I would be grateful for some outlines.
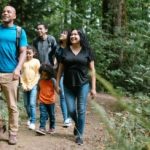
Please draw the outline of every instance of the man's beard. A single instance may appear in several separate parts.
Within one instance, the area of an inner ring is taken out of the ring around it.
[[[10,19],[2,19],[2,22],[7,24],[12,22],[12,20]]]

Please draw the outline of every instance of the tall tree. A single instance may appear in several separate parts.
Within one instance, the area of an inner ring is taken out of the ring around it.
[[[103,17],[102,26],[103,30],[108,32],[112,34],[114,34],[116,30],[117,29],[125,26],[126,22],[126,13],[125,0],[103,0],[102,5],[102,10],[103,14],[102,12]]]

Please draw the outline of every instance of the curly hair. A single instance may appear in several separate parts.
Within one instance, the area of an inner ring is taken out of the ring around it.
[[[39,69],[39,70],[40,75],[42,72],[46,72],[48,76],[48,79],[55,78],[55,73],[53,68],[52,65],[48,64],[42,64]]]

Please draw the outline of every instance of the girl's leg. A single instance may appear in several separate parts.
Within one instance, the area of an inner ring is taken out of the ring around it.
[[[37,90],[37,86],[34,86],[32,90],[30,92],[30,110],[31,120],[31,124],[35,124],[36,118],[36,100]]]
[[[31,116],[30,113],[30,109],[29,96],[29,92],[28,91],[24,91],[23,95],[24,97],[24,106],[26,110],[29,121]]]

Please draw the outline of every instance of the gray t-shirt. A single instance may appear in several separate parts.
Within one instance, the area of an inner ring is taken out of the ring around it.
[[[39,37],[34,40],[33,43],[34,48],[35,46],[36,51],[36,55],[37,57],[40,61],[40,63],[45,63],[49,64],[54,65],[53,58],[54,58],[57,45],[56,41],[54,37],[50,35],[48,35],[47,39],[44,40]]]

